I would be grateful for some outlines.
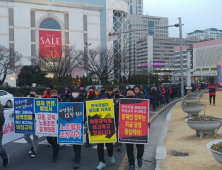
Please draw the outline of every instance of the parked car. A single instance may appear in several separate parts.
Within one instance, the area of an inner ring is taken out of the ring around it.
[[[101,85],[90,85],[85,88],[88,93],[89,88],[93,86],[95,87],[97,91],[101,92],[101,87],[104,87]]]
[[[0,100],[1,104],[5,107],[12,108],[13,107],[13,103],[14,99],[13,95],[3,90],[0,90]]]
[[[126,88],[128,89],[130,89],[128,88],[133,89],[135,85],[127,85]]]

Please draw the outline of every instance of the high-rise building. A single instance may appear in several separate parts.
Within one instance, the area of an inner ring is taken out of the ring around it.
[[[193,32],[187,33],[187,38],[196,38],[202,40],[207,40],[218,39],[222,38],[222,30],[220,30],[216,28],[208,28],[210,29],[200,30],[196,30]]]
[[[37,1],[29,0],[12,0],[8,1],[4,0],[0,0],[0,45],[10,48],[22,54],[21,65],[31,65],[32,63],[31,58],[38,58],[41,51],[46,51],[53,47],[54,43],[60,48],[64,46],[68,47],[75,46],[77,50],[84,50],[86,53],[88,49],[99,48],[97,47],[112,49],[115,56],[115,59],[119,57],[121,53],[121,48],[124,48],[124,40],[120,35],[115,41],[109,40],[108,34],[114,30],[115,32],[123,31],[127,22],[128,6],[128,0],[41,0]],[[10,86],[15,86],[17,77],[20,71],[19,71],[7,76],[6,81]],[[117,66],[116,74],[119,71]]]
[[[174,47],[179,45],[181,43],[180,42],[179,38],[168,37],[152,36],[148,36],[137,41],[135,48],[135,54],[136,58],[135,63],[135,69],[136,67],[135,73],[157,73],[160,77],[164,75],[167,75],[172,76],[172,74],[175,68],[174,67],[174,59],[175,61],[174,54]],[[195,43],[199,41],[198,39],[183,39],[183,44],[191,44]]]
[[[129,62],[129,71],[131,74],[135,74],[137,73],[136,69],[136,65],[135,63],[137,59],[136,56],[135,52],[136,46],[136,41],[140,39],[142,37],[153,36],[168,37],[168,27],[163,27],[168,25],[168,18],[164,17],[151,16],[145,15],[129,15],[128,20],[128,26],[129,30],[141,30],[139,31],[135,31],[128,33],[129,53],[129,58],[128,56]],[[151,29],[154,28],[158,28],[156,27],[161,27],[158,29]]]
[[[143,15],[143,0],[129,0],[129,14],[132,15]]]

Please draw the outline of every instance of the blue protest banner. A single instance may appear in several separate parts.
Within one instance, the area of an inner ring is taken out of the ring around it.
[[[58,99],[50,98],[46,98],[48,99],[35,99],[35,106],[36,124],[36,135],[49,136],[57,136],[57,131],[58,125],[57,127],[58,113]]]
[[[84,139],[84,127],[83,123],[84,119],[84,104],[82,103],[59,103],[59,109],[58,128],[58,143],[63,144],[73,144],[82,145],[84,142],[83,137]]]
[[[14,98],[14,112],[15,116],[14,117],[14,121],[15,133],[31,134],[35,134],[34,111],[34,98]]]

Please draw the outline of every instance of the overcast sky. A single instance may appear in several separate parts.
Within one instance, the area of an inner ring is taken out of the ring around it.
[[[169,25],[173,25],[179,22],[177,18],[182,17],[182,23],[186,25],[183,26],[183,37],[186,37],[186,33],[192,32],[197,29],[202,30],[209,28],[215,28],[222,29],[222,0],[143,0],[144,2],[144,15],[148,14],[149,15],[165,17],[168,17]],[[169,28],[169,36],[172,37],[179,37],[179,29],[177,28]]]

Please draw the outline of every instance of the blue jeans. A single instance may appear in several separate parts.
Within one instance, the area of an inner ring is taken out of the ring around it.
[[[0,155],[2,159],[3,159],[7,158],[7,154],[5,150],[2,145],[2,137],[1,137],[3,132],[1,130],[0,132]]]

